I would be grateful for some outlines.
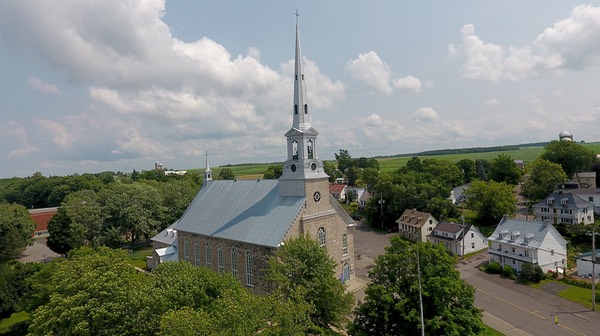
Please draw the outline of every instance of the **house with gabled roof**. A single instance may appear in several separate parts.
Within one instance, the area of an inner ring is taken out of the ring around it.
[[[594,223],[594,205],[580,197],[570,192],[566,192],[561,190],[552,193],[538,203],[533,206],[534,214],[538,220],[551,222],[553,224],[590,224]]]
[[[519,272],[524,263],[528,262],[540,266],[543,272],[564,270],[567,264],[567,242],[554,227],[551,223],[540,221],[530,221],[514,218],[509,218],[505,217],[500,222],[493,233],[488,239],[490,245],[488,250],[492,261],[496,261],[502,265],[509,265]]]
[[[404,212],[396,222],[398,225],[398,231],[399,235],[410,240],[422,242],[426,242],[428,235],[432,232],[434,227],[439,223],[431,214],[424,212],[420,212],[415,209],[406,209]]]
[[[329,192],[336,200],[341,201],[345,200],[346,196],[346,185],[344,184],[334,183],[330,183],[329,188]]]
[[[282,176],[277,180],[260,179],[254,180],[213,180],[207,157],[205,167],[204,182],[201,189],[178,221],[171,229],[176,230],[178,259],[199,266],[208,267],[219,272],[228,272],[256,293],[267,293],[271,288],[264,276],[268,258],[288,240],[304,234],[316,240],[322,248],[326,249],[336,265],[336,277],[345,282],[354,276],[354,247],[351,229],[355,224],[329,192],[329,176],[324,172],[323,162],[319,159],[318,132],[312,127],[305,87],[305,80],[300,49],[299,27],[296,23],[296,44],[294,81],[294,95],[292,113],[292,127],[286,134],[287,157],[284,163]]]
[[[428,236],[428,240],[433,243],[438,243],[443,245],[453,254],[459,256],[463,256],[467,254],[482,250],[487,247],[487,239],[474,225],[453,223],[453,222],[442,221],[436,225],[432,232]]]

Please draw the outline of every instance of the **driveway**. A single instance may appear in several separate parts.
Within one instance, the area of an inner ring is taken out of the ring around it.
[[[55,258],[60,257],[60,255],[56,253],[49,249],[46,245],[46,238],[44,237],[42,238],[35,238],[33,246],[28,246],[25,250],[17,260],[21,262],[45,262]]]

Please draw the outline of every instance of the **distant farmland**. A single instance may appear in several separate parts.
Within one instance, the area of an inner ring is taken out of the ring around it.
[[[480,159],[487,160],[492,160],[500,154],[505,154],[517,160],[523,160],[525,164],[532,161],[539,156],[543,149],[543,144],[538,145],[532,145],[524,147],[520,146],[506,146],[510,150],[482,151],[482,148],[472,148],[473,152],[469,152],[469,149],[461,149],[459,154],[440,154],[430,155],[427,151],[421,155],[421,153],[401,155],[390,157],[375,157],[379,163],[381,172],[389,172],[406,165],[406,162],[414,156],[417,156],[422,159],[432,159],[447,160],[453,162],[457,162],[463,159],[467,159],[476,160]],[[232,170],[235,176],[240,179],[254,179],[261,178],[270,165],[282,164],[280,163],[255,163],[253,164],[245,164],[221,166],[213,169],[213,175],[218,176],[220,170],[224,168],[228,168]],[[591,150],[595,153],[600,153],[600,142],[582,144]],[[190,169],[191,172],[202,173],[204,169]],[[437,151],[442,153],[445,151]],[[351,149],[350,154],[352,155]]]

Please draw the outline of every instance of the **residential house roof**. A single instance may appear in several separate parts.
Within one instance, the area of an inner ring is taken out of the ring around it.
[[[553,225],[547,222],[537,221],[530,221],[514,218],[503,218],[496,228],[492,235],[487,239],[514,245],[526,245],[530,247],[539,248],[543,243],[547,235],[552,232],[562,244],[566,244],[565,240],[558,232]]]
[[[346,187],[346,185],[345,184],[331,183],[330,182],[329,189],[330,194],[342,194],[342,193]]]
[[[593,207],[593,204],[570,192],[564,192],[561,190],[552,193],[538,203],[534,205],[534,208],[544,207],[548,207],[549,203],[553,205],[551,206],[557,208],[561,207],[571,209],[581,209],[586,208]]]
[[[179,231],[270,247],[277,247],[282,241],[301,210],[305,202],[305,197],[283,197],[279,195],[279,180],[219,180],[217,181],[207,181],[180,219],[174,227]]]
[[[404,212],[396,222],[400,224],[404,224],[420,228],[425,224],[431,215],[430,213],[420,212],[415,209],[410,210],[405,210]]]

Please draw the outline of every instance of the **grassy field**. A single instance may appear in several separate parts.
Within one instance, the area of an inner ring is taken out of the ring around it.
[[[27,320],[30,319],[30,315],[26,312],[17,312],[19,313],[14,313],[9,317],[5,319],[0,320],[0,335],[8,334],[11,332],[11,328],[13,325]]]
[[[505,335],[487,326],[485,326],[485,330],[479,335],[482,336],[503,336]]]
[[[153,248],[151,246],[141,249],[135,250],[129,257],[128,263],[139,268],[144,269],[146,268],[146,258],[147,256],[151,256],[153,252]]]
[[[506,154],[514,159],[523,160],[525,164],[532,161],[538,157],[544,148],[540,146],[534,146],[532,147],[523,147],[517,150],[474,153],[452,154],[442,155],[420,156],[421,159],[430,159],[447,160],[453,162],[457,162],[463,159],[479,160],[477,159],[490,160],[495,158],[500,154]],[[218,176],[220,170],[224,168],[228,168],[232,170],[235,176],[240,179],[256,179],[262,177],[270,165],[275,165],[281,163],[258,163],[254,164],[245,164],[225,166],[218,167],[213,169],[213,175]],[[406,156],[397,156],[393,157],[377,158],[382,172],[389,172],[405,165],[407,161],[413,156],[408,155]],[[600,142],[582,144],[587,148],[591,150],[595,153],[600,153]],[[188,171],[202,174],[204,170],[199,168],[197,169],[189,169]]]

